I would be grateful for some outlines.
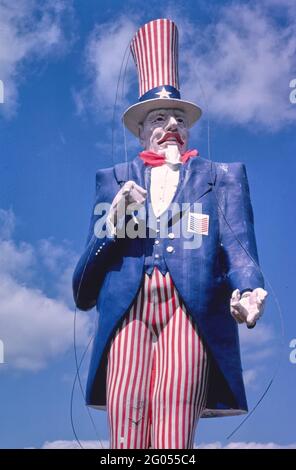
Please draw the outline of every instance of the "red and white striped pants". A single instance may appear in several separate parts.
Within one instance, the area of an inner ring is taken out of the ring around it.
[[[208,377],[208,360],[205,346],[195,324],[182,303],[168,272],[164,277],[156,267],[151,277],[146,274],[137,298],[114,337],[108,355],[107,380],[107,410],[110,429],[110,447],[114,449],[138,448],[171,449],[192,448],[197,421],[205,405]]]

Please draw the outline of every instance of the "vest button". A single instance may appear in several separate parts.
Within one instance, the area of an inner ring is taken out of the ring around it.
[[[168,234],[168,236],[170,239],[174,239],[175,238],[175,234],[172,232]]]
[[[174,247],[172,246],[167,246],[166,251],[170,253],[172,253],[174,251]]]
[[[161,242],[157,239],[155,241],[156,246],[157,245]]]
[[[155,254],[155,258],[158,259],[159,258],[159,254]]]

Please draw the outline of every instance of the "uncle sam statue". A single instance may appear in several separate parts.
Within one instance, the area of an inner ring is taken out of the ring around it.
[[[188,130],[201,117],[201,110],[197,105],[181,99],[178,78],[178,33],[176,25],[168,19],[157,19],[141,27],[130,43],[139,78],[139,101],[124,112],[123,123],[140,141],[144,150],[130,162],[99,170],[96,175],[96,196],[85,250],[78,262],[73,277],[74,301],[79,309],[88,310],[96,305],[98,316],[89,371],[86,394],[87,405],[107,411],[110,430],[110,447],[118,449],[135,448],[173,449],[192,448],[198,417],[229,416],[247,413],[247,406],[242,376],[237,323],[245,323],[252,328],[261,315],[267,293],[258,263],[252,209],[245,166],[241,163],[216,163],[199,157],[197,150],[187,150]]]

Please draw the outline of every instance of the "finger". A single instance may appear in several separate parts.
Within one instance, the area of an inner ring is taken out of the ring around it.
[[[259,299],[257,302],[257,306],[258,310],[262,311],[263,314],[263,312],[264,307],[265,303],[264,300]]]
[[[121,195],[126,196],[129,194],[130,194],[130,193],[132,189],[132,187],[126,186],[128,187],[123,187],[122,192],[121,190]]]
[[[241,295],[239,289],[235,289],[232,293],[231,300],[238,301],[240,300]]]
[[[131,179],[124,184],[123,189],[124,193],[127,193],[133,190],[134,189],[136,190],[143,195],[145,195],[147,194],[147,190],[143,188],[139,185],[133,181]]]
[[[245,317],[243,316],[239,310],[234,307],[231,308],[231,313],[235,320],[239,322],[237,323],[243,323],[245,321]]]
[[[128,180],[130,181],[128,181],[122,186],[121,191],[120,189],[121,194],[125,195],[129,194],[129,193],[133,188],[136,184],[134,181]]]
[[[132,195],[136,195],[140,197],[145,198],[147,194],[146,192],[144,193],[136,188],[133,188],[130,193]]]
[[[131,191],[131,193],[133,193],[137,194],[142,197],[145,198],[147,195],[147,191],[142,189],[143,188],[138,187],[134,187]]]
[[[127,195],[128,193],[129,195],[129,187],[127,187],[123,186],[118,192],[115,196],[112,202],[111,206],[118,204],[120,201],[124,201]]]
[[[146,196],[145,194],[145,196],[137,191],[135,190],[133,190],[129,195],[129,203],[131,203],[135,202],[139,204],[143,204],[145,202]]]
[[[259,301],[260,298],[260,301],[264,301],[266,298],[268,294],[268,292],[262,288],[258,288],[254,290],[255,295],[256,293],[256,297]]]
[[[131,188],[135,186],[136,185],[135,181],[131,180],[128,180],[124,185],[124,187]]]
[[[247,319],[246,320],[246,324],[248,329],[254,328],[254,325],[255,327],[257,321],[259,318],[260,317],[256,316],[249,315]]]
[[[266,296],[259,298],[258,302],[260,306],[261,305],[264,306],[266,301]]]
[[[117,210],[116,209],[120,204],[123,199],[124,201],[124,196],[120,195],[117,195],[113,201],[111,205],[111,209],[109,210],[115,210],[113,209]]]
[[[244,314],[245,310],[243,306],[241,305],[240,301],[236,302],[234,301],[232,302],[231,303],[231,307],[236,310],[239,314]]]
[[[255,323],[259,320],[261,315],[260,313],[261,312],[257,310],[257,312],[250,312],[247,317],[246,322],[247,324],[251,324]]]
[[[136,184],[134,185],[134,189],[138,191],[139,193],[143,195],[143,196],[147,194],[147,190]]]
[[[123,211],[125,207],[125,196],[121,195],[123,194],[118,194],[115,198],[111,206],[111,210],[119,210],[117,209],[122,208]]]
[[[233,307],[238,313],[240,317],[243,321],[247,321],[246,320],[248,316],[248,312],[245,307],[240,303],[242,302],[238,302],[235,306],[234,304]]]

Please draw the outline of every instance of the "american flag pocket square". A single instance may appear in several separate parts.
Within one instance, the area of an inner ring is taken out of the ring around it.
[[[188,224],[187,228],[188,232],[203,235],[208,235],[209,225],[209,215],[201,213],[189,212],[188,220]]]

